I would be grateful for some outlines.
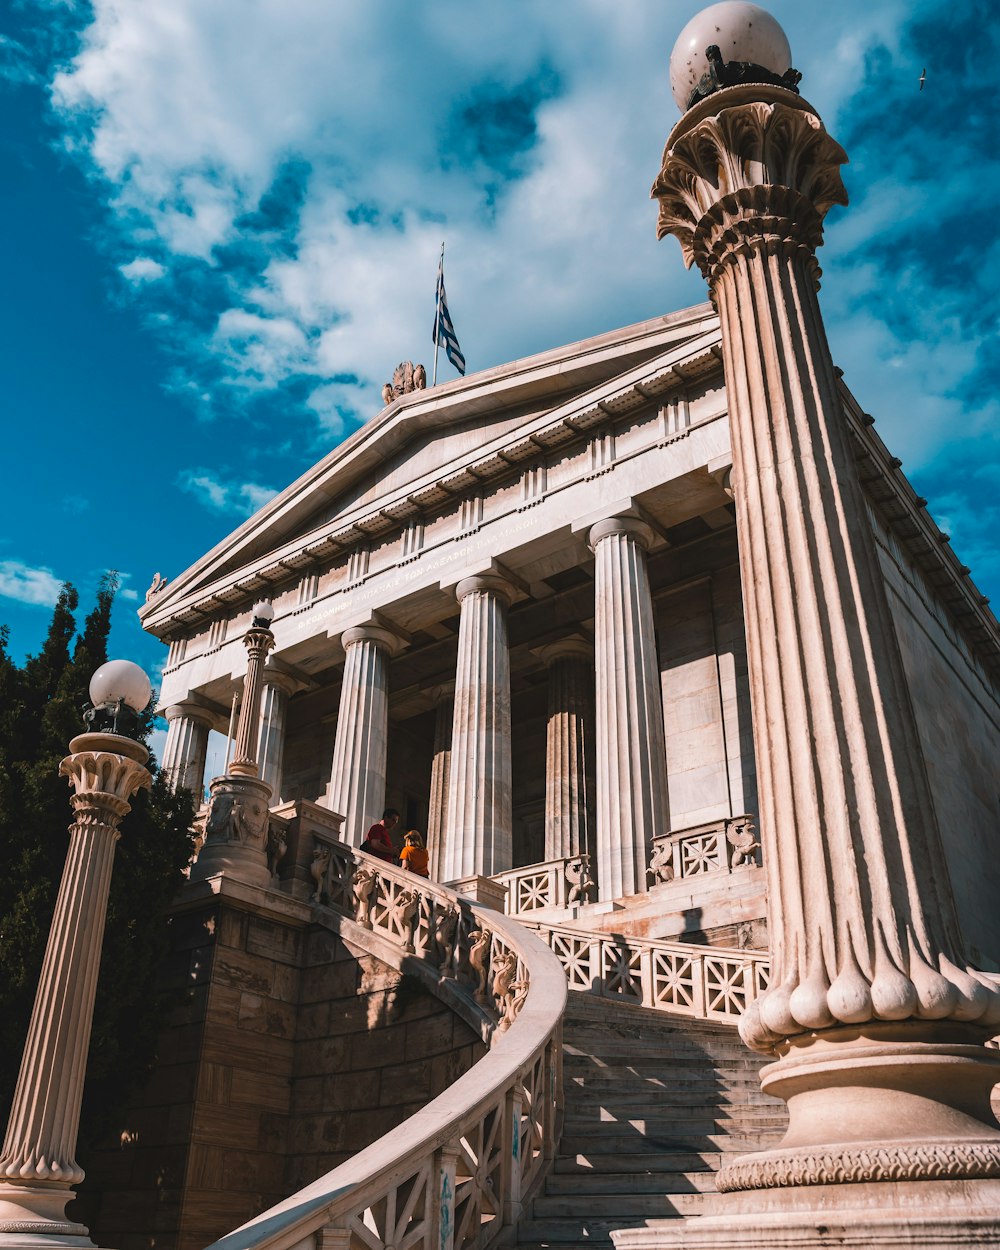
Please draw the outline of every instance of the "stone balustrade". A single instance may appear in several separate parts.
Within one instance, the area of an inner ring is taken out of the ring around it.
[[[452,892],[314,831],[311,865],[314,904],[328,912],[344,936],[420,976],[473,1023],[478,1019],[492,1046],[487,1056],[398,1128],[329,1173],[215,1243],[214,1250],[388,1250],[485,1250],[513,1225],[543,1177],[558,1142],[561,1111],[561,1026],[566,1000],[566,977],[540,938],[500,914],[462,901]]]
[[[593,901],[595,890],[590,874],[588,854],[551,859],[494,875],[492,879],[507,889],[504,909],[507,914],[519,916],[548,908],[563,908]]]
[[[631,937],[522,920],[520,924],[532,926],[562,963],[571,989],[679,1015],[736,1024],[751,1003],[769,986],[769,953]]]
[[[747,814],[657,836],[653,841],[653,852],[647,872],[651,886],[716,872],[725,873],[760,866],[760,849],[753,816]]]

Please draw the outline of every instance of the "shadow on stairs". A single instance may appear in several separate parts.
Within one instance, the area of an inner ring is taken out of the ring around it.
[[[520,1246],[611,1247],[610,1230],[643,1225],[648,1220],[701,1213],[706,1196],[715,1193],[714,1176],[724,1153],[761,1149],[778,1141],[787,1123],[786,1105],[760,1093],[758,1073],[765,1060],[747,1049],[732,1026],[685,1019],[582,994],[571,994],[564,1027],[565,1124],[560,1148],[547,1182],[517,1227]]]

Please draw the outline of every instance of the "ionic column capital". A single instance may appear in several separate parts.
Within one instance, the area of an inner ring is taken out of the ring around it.
[[[595,551],[599,543],[606,538],[618,535],[630,535],[644,551],[648,551],[654,540],[654,532],[647,523],[635,517],[616,516],[600,520],[589,529],[587,541],[591,551]]]
[[[517,594],[517,588],[510,582],[499,574],[489,573],[483,573],[466,577],[457,583],[455,590],[456,598],[460,604],[468,595],[475,593],[485,593],[493,595],[504,600],[506,606],[510,606]]]
[[[849,160],[808,103],[785,88],[756,85],[719,91],[688,111],[668,138],[660,171],[650,195],[659,201],[658,238],[671,234],[678,238],[687,268],[696,263],[709,283],[713,283],[721,268],[743,253],[763,247],[779,250],[801,250],[815,267],[814,252],[822,243],[823,219],[832,205],[848,203],[839,168]]]

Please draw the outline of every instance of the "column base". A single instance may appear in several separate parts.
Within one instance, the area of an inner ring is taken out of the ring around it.
[[[507,891],[507,887],[486,876],[472,875],[444,883],[462,897],[481,904],[493,910],[503,912]]]
[[[775,1148],[724,1162],[717,1179],[719,1192],[769,1189],[829,1184],[1000,1179],[1000,1128],[990,1106],[992,1088],[1000,1081],[1000,1052],[984,1048],[984,1030],[965,1024],[943,1021],[908,1021],[845,1027],[790,1039],[782,1058],[761,1070],[762,1091],[787,1102],[790,1122],[785,1137]]]
[[[1000,1248],[1000,1181],[939,1181],[825,1185],[721,1195],[709,1198],[712,1214],[673,1220],[650,1221],[641,1228],[620,1230],[611,1234],[616,1250],[799,1250],[834,1247],[858,1250],[948,1250],[973,1246]]]
[[[55,1250],[95,1250],[86,1226],[66,1219],[65,1207],[77,1195],[69,1186],[55,1185],[22,1185],[2,1183],[0,1187],[0,1249],[5,1250],[41,1250],[44,1246]]]

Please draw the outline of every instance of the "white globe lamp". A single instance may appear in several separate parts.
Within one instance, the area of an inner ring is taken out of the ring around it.
[[[140,713],[148,706],[152,692],[151,684],[145,672],[135,663],[125,660],[111,660],[100,666],[92,676],[89,688],[91,701],[95,707],[110,707],[122,701],[135,712]]]
[[[777,20],[766,10],[745,0],[724,0],[704,9],[693,17],[680,33],[670,57],[670,77],[672,93],[682,112],[692,105],[696,91],[703,95],[719,87],[741,81],[770,81],[794,88],[799,76],[791,68],[791,51],[786,35]],[[713,65],[706,51],[711,47],[719,48],[721,62],[732,70],[731,81],[713,82]],[[789,74],[795,75],[794,80],[788,80]]]

